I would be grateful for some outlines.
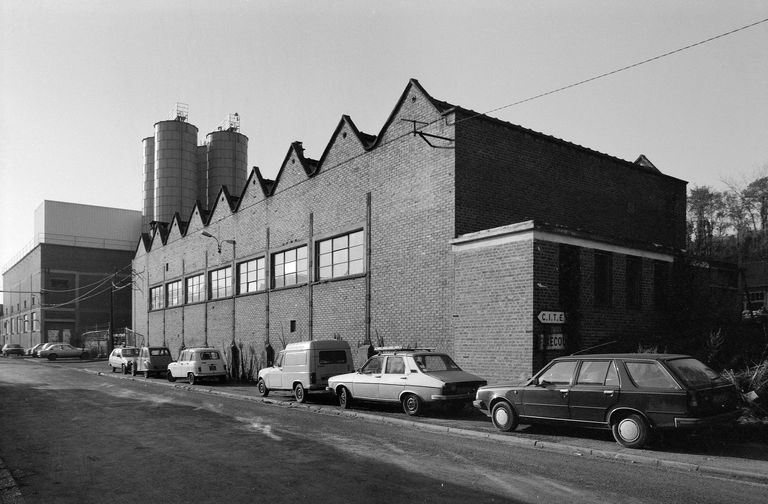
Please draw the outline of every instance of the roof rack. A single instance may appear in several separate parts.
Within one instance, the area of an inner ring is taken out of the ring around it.
[[[391,351],[433,351],[437,348],[433,347],[418,347],[396,346],[385,346],[381,347],[375,347],[374,351],[378,352]]]

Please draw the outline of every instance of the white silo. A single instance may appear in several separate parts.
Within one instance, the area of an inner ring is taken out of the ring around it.
[[[155,124],[154,205],[154,220],[164,222],[170,222],[175,212],[179,212],[183,219],[188,217],[198,196],[197,163],[197,140],[198,128],[186,122],[186,115],[178,115],[174,120],[162,121]]]
[[[154,192],[155,174],[154,166],[155,150],[154,137],[147,137],[142,140],[144,153],[143,164],[144,185],[143,188],[143,205],[142,224],[145,231],[149,227],[149,223],[155,220],[154,215]]]
[[[205,143],[207,148],[207,204],[209,209],[213,207],[214,201],[222,186],[226,186],[230,194],[234,196],[239,196],[245,185],[248,168],[248,138],[239,132],[239,114],[232,114],[221,129],[207,134]]]

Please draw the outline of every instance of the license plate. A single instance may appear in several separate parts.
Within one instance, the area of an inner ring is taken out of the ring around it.
[[[209,365],[209,370],[212,371],[216,371],[216,366],[214,365]]]

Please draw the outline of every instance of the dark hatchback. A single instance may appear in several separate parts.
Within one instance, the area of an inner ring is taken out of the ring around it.
[[[698,360],[686,355],[660,354],[599,354],[561,357],[552,361],[524,385],[487,385],[478,389],[474,405],[490,417],[494,425],[501,431],[513,431],[519,423],[528,424],[545,423],[612,430],[615,439],[620,445],[631,448],[640,448],[646,444],[652,430],[661,430],[689,428],[726,423],[738,417],[740,397],[736,387]]]

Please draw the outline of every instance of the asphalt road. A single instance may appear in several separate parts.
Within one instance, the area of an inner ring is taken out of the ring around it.
[[[123,380],[82,372],[83,362],[53,362],[24,359],[0,359],[0,457],[15,477],[25,503],[91,503],[112,502],[215,503],[292,502],[440,503],[493,502],[645,503],[652,502],[743,503],[768,501],[768,486],[589,457],[583,458],[499,443],[326,414],[303,408],[287,408],[221,396],[200,394],[178,387],[161,386],[161,380]]]

